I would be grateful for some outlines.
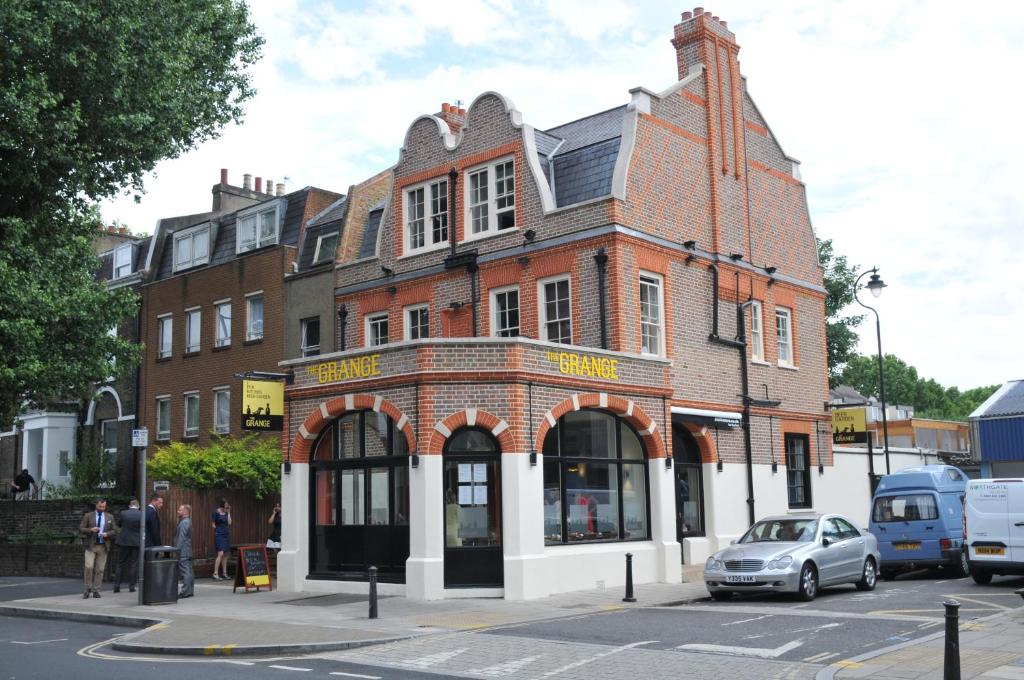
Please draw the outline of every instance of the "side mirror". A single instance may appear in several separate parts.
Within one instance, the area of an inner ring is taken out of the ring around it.
[[[736,539],[732,539],[730,542],[730,545],[734,545],[737,544],[737,540]]]
[[[823,537],[822,542],[822,546],[826,547],[830,546],[833,542],[827,537]]]

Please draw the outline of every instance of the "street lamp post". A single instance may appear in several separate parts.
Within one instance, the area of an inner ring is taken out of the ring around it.
[[[884,382],[883,359],[880,334],[880,320],[877,310],[861,302],[857,294],[860,281],[867,274],[871,274],[867,287],[875,298],[879,297],[886,285],[881,279],[878,273],[879,268],[875,267],[862,273],[857,279],[854,285],[854,295],[858,304],[873,312],[876,318],[876,333],[878,353],[877,357],[878,363],[880,393],[883,429],[883,444],[886,468],[886,474],[891,474],[890,466],[885,392]]]

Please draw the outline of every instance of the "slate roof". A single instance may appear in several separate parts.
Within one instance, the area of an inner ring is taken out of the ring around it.
[[[1024,415],[1024,380],[1009,381],[1000,388],[968,416],[972,418],[985,418]]]
[[[558,152],[559,156],[580,148],[621,136],[622,132],[622,121],[627,107],[623,105],[618,107],[583,118],[546,130],[545,133],[566,140]]]
[[[623,115],[627,109],[624,105],[543,131],[535,131],[535,139],[540,163],[546,178],[550,183],[552,170],[554,174],[554,190],[556,205],[562,207],[610,194],[615,165],[621,140]],[[549,166],[548,157],[551,152],[553,168]]]
[[[347,197],[343,194],[340,198],[311,219],[307,224],[307,228],[332,222],[343,219],[347,209]]]
[[[320,236],[335,233],[341,235],[343,221],[348,209],[348,202],[344,196],[308,222],[304,233],[303,242],[300,247],[298,258],[298,271],[304,271],[310,269],[314,264],[313,259],[316,253],[317,241]]]

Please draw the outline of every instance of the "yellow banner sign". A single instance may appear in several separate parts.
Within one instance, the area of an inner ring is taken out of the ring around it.
[[[380,353],[315,364],[307,367],[307,374],[315,376],[319,384],[331,382],[340,382],[381,376]]]
[[[277,381],[243,380],[242,419],[242,429],[253,431],[281,431],[283,427],[284,391],[284,383]]]
[[[866,419],[864,407],[832,410],[833,442],[836,444],[867,443]]]
[[[557,364],[559,372],[563,374],[584,377],[591,377],[619,381],[618,368],[619,360],[602,357],[566,352],[548,352],[547,357],[549,361]]]

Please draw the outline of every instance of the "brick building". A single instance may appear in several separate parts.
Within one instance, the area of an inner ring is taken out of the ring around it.
[[[797,161],[786,155],[748,93],[739,69],[737,40],[724,22],[697,8],[673,28],[679,79],[664,91],[633,88],[625,105],[544,131],[532,127],[505,96],[488,91],[465,109],[449,106],[411,122],[384,202],[352,216],[335,274],[335,353],[284,361],[296,377],[286,390],[286,506],[285,549],[279,556],[282,589],[320,591],[356,589],[371,564],[411,597],[433,599],[469,592],[521,599],[623,581],[623,554],[634,554],[634,577],[641,582],[678,582],[680,560],[696,564],[743,532],[754,515],[817,507],[844,487],[832,466],[826,364],[823,281]]]
[[[266,192],[259,177],[253,186],[247,174],[241,187],[229,185],[226,170],[222,170],[221,181],[213,187],[212,211],[159,221],[148,257],[147,278],[142,288],[141,337],[145,345],[142,364],[140,420],[149,430],[151,444],[182,440],[206,444],[213,434],[240,435],[241,383],[237,375],[249,371],[275,371],[284,354],[283,279],[295,263],[297,246],[310,219],[339,199],[341,195],[310,187],[284,194],[284,185],[267,182]]]

